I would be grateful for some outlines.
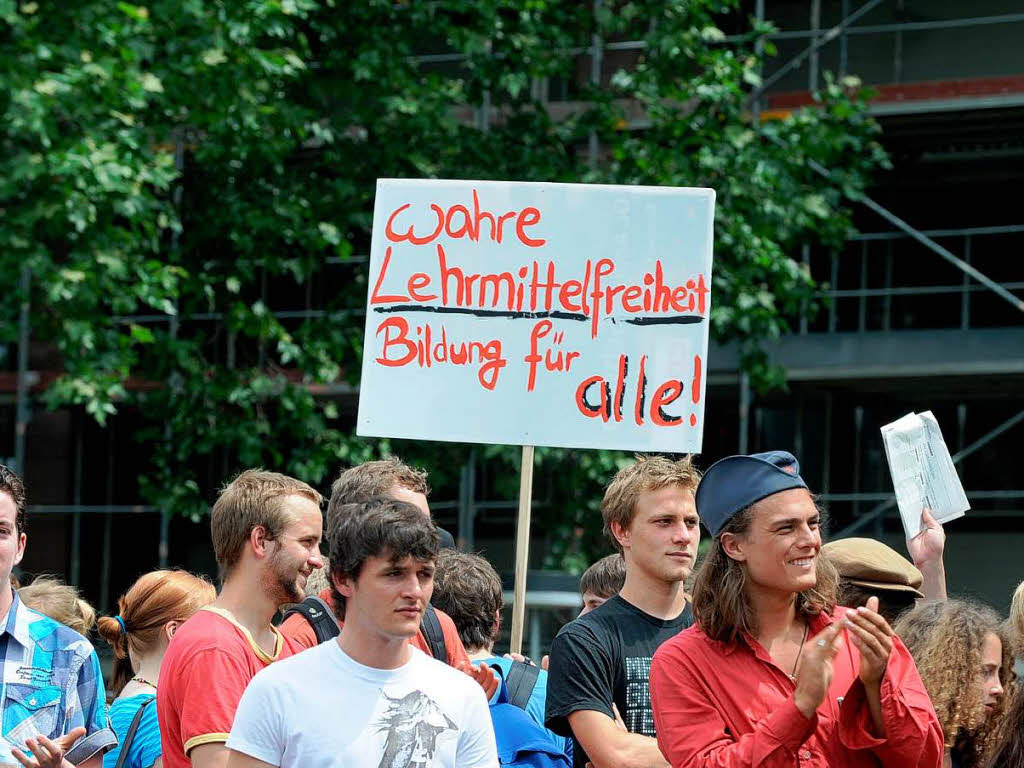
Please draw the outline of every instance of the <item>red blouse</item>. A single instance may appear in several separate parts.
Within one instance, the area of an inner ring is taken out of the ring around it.
[[[834,674],[828,695],[810,720],[793,704],[794,682],[776,665],[762,646],[749,633],[733,644],[712,640],[695,625],[660,646],[652,661],[649,682],[659,747],[674,768],[791,768],[865,768],[883,765],[887,768],[939,768],[943,757],[943,735],[933,707],[907,648],[896,637],[881,687],[882,712],[886,730],[886,738],[875,738],[865,690],[858,677],[859,652],[843,631],[845,641],[833,663]],[[837,607],[831,616],[823,614],[810,620],[809,635],[813,637],[845,614],[846,608]]]

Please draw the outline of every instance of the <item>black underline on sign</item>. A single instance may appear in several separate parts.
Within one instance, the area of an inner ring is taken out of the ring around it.
[[[570,313],[558,311],[529,312],[496,310],[476,309],[457,307],[442,307],[414,304],[412,305],[394,305],[386,307],[375,307],[374,312],[428,312],[446,314],[465,314],[481,317],[526,318],[530,319],[543,318],[549,318],[565,320],[586,321],[588,316],[581,313]]]
[[[426,312],[442,314],[461,314],[479,317],[496,317],[516,319],[534,319],[547,318],[577,321],[588,321],[590,316],[582,313],[571,313],[560,311],[542,311],[534,312],[478,309],[459,307],[434,306],[417,304],[404,304],[381,307],[375,307],[374,311],[380,313],[411,312]],[[705,318],[699,315],[677,315],[673,316],[662,316],[617,318],[613,317],[603,318],[615,323],[621,320],[630,324],[642,326],[651,325],[685,325],[703,322]]]
[[[650,325],[693,324],[702,322],[704,318],[698,315],[677,315],[675,316],[662,316],[644,317],[629,318],[624,321],[639,326]]]

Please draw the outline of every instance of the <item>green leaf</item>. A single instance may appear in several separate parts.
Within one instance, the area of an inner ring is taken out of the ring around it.
[[[149,328],[133,323],[130,328],[131,337],[140,343],[145,344],[152,344],[155,340],[155,336]]]
[[[141,76],[141,83],[144,90],[155,93],[161,93],[164,91],[162,83],[160,79],[151,73],[147,72]]]
[[[119,10],[131,18],[137,21],[146,21],[149,17],[149,12],[147,7],[133,5],[125,2],[118,2],[116,6]]]
[[[219,48],[212,48],[203,52],[201,57],[203,62],[208,66],[213,67],[227,62],[227,58],[223,50]]]

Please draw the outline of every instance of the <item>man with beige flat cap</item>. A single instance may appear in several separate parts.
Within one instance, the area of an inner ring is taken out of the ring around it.
[[[945,535],[941,525],[933,518],[928,510],[924,510],[922,517],[924,528],[920,534],[907,542],[908,549],[915,562],[912,563],[888,546],[874,539],[853,537],[832,541],[822,546],[822,551],[836,569],[840,577],[839,604],[853,608],[865,605],[869,597],[876,596],[879,600],[879,611],[891,624],[899,614],[913,607],[917,599],[946,600],[946,588],[943,559]]]

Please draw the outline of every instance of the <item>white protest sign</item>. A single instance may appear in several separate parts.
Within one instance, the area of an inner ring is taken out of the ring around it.
[[[696,453],[701,448],[710,310],[714,190],[702,189],[480,181],[378,180],[375,205],[357,433],[361,435],[468,442]]]

